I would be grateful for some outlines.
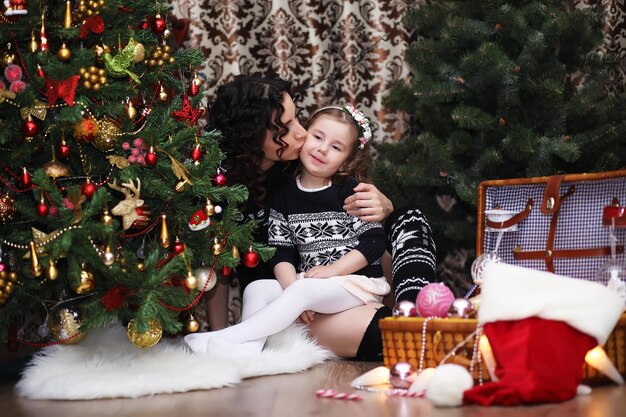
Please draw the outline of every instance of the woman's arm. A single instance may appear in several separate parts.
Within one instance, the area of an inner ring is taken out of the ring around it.
[[[394,209],[392,202],[372,184],[364,183],[360,183],[353,189],[355,193],[344,200],[343,208],[349,214],[360,218],[361,220],[371,222],[382,222]]]

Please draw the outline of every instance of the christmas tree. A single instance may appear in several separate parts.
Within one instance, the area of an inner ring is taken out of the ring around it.
[[[197,125],[204,112],[200,105],[203,90],[193,69],[203,61],[200,51],[176,49],[170,45],[169,5],[165,2],[108,0],[7,1],[0,17],[0,59],[4,77],[0,83],[0,284],[0,339],[28,343],[75,343],[94,329],[118,322],[128,325],[129,338],[136,346],[151,347],[162,335],[196,331],[198,324],[192,314],[202,294],[215,284],[216,271],[226,274],[243,259],[249,267],[271,255],[271,249],[251,241],[255,223],[241,223],[237,204],[247,201],[246,187],[227,184],[227,175],[220,168],[219,132],[205,132]]]
[[[617,55],[601,53],[604,17],[601,5],[573,10],[569,1],[436,1],[410,11],[404,21],[417,35],[405,58],[412,69],[411,80],[395,85],[386,98],[386,105],[395,110],[405,110],[412,119],[412,131],[401,142],[378,145],[379,157],[373,174],[377,183],[398,204],[410,203],[422,205],[433,227],[441,260],[462,249],[474,248],[477,187],[479,182],[488,179],[512,178],[619,169],[626,161],[625,133],[626,108],[623,96],[611,93],[611,72],[618,63]],[[456,268],[443,266],[447,273]],[[463,260],[464,256],[457,252],[456,258]],[[467,268],[470,262],[459,262]]]

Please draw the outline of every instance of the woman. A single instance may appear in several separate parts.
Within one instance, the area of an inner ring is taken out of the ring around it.
[[[247,185],[249,196],[243,215],[260,221],[254,238],[256,242],[268,243],[268,220],[267,199],[270,192],[279,188],[291,179],[295,162],[306,137],[306,131],[299,122],[297,109],[294,103],[291,83],[276,77],[255,75],[240,75],[218,89],[216,98],[210,109],[207,130],[218,129],[223,137],[220,147],[227,156],[222,165],[232,182]],[[375,186],[361,182],[354,190],[354,194],[345,200],[344,210],[366,221],[386,221],[385,229],[391,243],[386,246],[398,260],[391,258],[396,300],[407,299],[414,301],[418,290],[434,279],[435,253],[430,228],[418,210],[393,211],[393,205]],[[382,348],[378,319],[391,315],[389,307],[376,303],[371,303],[339,313],[330,315],[316,314],[309,324],[313,336],[339,356],[364,360],[382,360]],[[209,296],[210,318],[212,330],[217,330],[226,326],[227,284],[221,280]],[[256,268],[238,267],[237,272],[242,290],[254,279],[275,279],[269,263],[261,263]]]

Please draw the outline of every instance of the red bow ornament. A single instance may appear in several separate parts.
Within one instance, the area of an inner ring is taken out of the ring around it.
[[[104,21],[100,15],[95,15],[87,18],[83,23],[80,33],[79,37],[82,39],[87,39],[89,35],[89,31],[95,34],[102,34],[104,30]]]
[[[48,106],[53,105],[60,96],[69,106],[74,106],[74,99],[77,86],[80,76],[78,75],[73,75],[62,81],[46,78],[46,90],[48,101]]]

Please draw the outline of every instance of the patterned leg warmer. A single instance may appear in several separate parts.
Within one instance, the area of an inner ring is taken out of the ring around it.
[[[436,265],[436,249],[431,229],[424,215],[416,207],[402,207],[393,212],[386,221],[385,228],[388,239],[388,249],[392,256],[392,275],[394,286],[396,303],[401,300],[415,301],[418,293],[426,285],[436,281],[435,269]]]

